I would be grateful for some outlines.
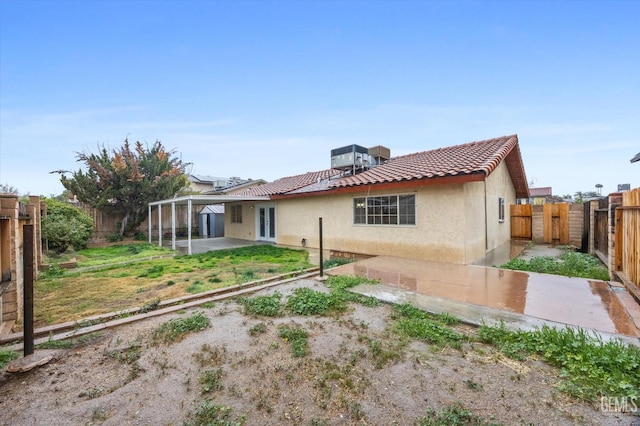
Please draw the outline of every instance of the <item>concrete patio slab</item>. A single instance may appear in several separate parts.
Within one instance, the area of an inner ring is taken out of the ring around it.
[[[341,266],[327,271],[329,275],[345,274],[362,276],[379,280],[381,285],[358,286],[354,291],[394,303],[411,302],[433,313],[449,312],[464,321],[474,324],[503,322],[512,328],[531,329],[542,324],[577,327],[597,332],[604,337],[617,337],[640,345],[640,331],[632,316],[636,303],[631,303],[629,298],[619,298],[623,294],[615,284],[602,281],[499,269],[481,266],[432,262],[386,256],[381,256]]]

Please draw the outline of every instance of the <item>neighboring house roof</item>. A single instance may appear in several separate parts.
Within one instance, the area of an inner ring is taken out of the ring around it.
[[[538,188],[529,188],[531,198],[532,197],[541,197],[552,196],[552,187],[540,187]]]
[[[238,184],[229,186],[221,189],[216,189],[208,191],[203,192],[203,195],[212,195],[229,194],[243,191],[248,188],[268,183],[264,179],[259,179],[255,180],[249,179]]]
[[[188,176],[191,181],[192,181],[205,184],[211,184],[215,181],[222,180],[226,180],[225,178],[215,177],[204,175],[198,175],[192,174]]]
[[[633,157],[630,161],[632,163],[640,161],[640,153],[637,154],[637,155]]]
[[[441,182],[446,183],[448,177],[463,177],[463,181],[482,180],[493,172],[501,161],[505,161],[516,191],[516,198],[529,198],[529,190],[519,148],[517,134],[492,139],[437,149],[391,158],[387,162],[355,175],[344,176],[344,171],[331,169],[283,178],[259,187],[252,188],[241,195],[260,195],[264,196],[309,193],[352,187],[400,182],[421,182],[437,179],[446,179]]]

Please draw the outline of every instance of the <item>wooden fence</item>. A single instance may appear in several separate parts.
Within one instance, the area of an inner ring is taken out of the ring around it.
[[[544,204],[543,209],[543,239],[544,243],[555,244],[570,244],[569,227],[569,203],[562,203],[560,204]]]
[[[640,286],[640,188],[636,188],[623,194],[621,207],[616,208],[615,213],[615,266],[617,271],[627,279],[637,286]]]
[[[583,237],[584,210],[582,205],[578,204],[560,203],[556,204],[532,205],[510,205],[511,225],[511,239],[531,240],[537,243],[554,244],[569,244],[581,248]]]
[[[515,204],[510,206],[511,226],[511,238],[518,240],[532,240],[532,206],[529,204]]]
[[[601,258],[608,258],[609,232],[609,202],[608,198],[599,199],[599,206],[594,212],[594,249],[596,253],[599,253]]]

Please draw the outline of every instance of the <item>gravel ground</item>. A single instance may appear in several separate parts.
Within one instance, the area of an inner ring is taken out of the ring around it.
[[[207,404],[228,407],[226,421],[253,425],[413,425],[431,409],[438,412],[456,403],[488,421],[505,424],[566,425],[630,425],[639,423],[640,417],[602,411],[600,405],[578,402],[555,390],[558,371],[537,360],[514,361],[481,344],[467,344],[460,350],[439,348],[420,341],[401,346],[398,336],[389,329],[391,306],[365,307],[357,304],[340,317],[316,317],[288,316],[265,318],[246,315],[238,303],[231,301],[200,309],[211,321],[211,326],[176,343],[155,345],[152,338],[153,330],[170,319],[188,316],[196,310],[151,319],[105,331],[80,347],[47,352],[54,357],[48,364],[25,373],[0,372],[0,425],[172,425],[195,424],[195,413]],[[278,325],[301,326],[308,332],[309,356],[293,357],[290,343],[278,335]],[[324,291],[324,285],[313,280],[301,280],[261,293],[266,294],[277,291],[286,297],[297,287],[305,286]],[[473,332],[469,326],[460,325],[458,331]]]

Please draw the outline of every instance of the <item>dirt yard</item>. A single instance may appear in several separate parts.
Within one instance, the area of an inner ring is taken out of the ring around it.
[[[244,314],[242,306],[232,300],[201,309],[211,320],[211,326],[174,344],[152,345],[153,330],[171,318],[184,317],[194,311],[152,319],[103,332],[83,346],[72,349],[50,351],[54,358],[48,364],[25,373],[0,372],[0,425],[170,425],[197,424],[195,413],[208,405],[229,407],[230,411],[218,412],[227,421],[214,424],[279,425],[413,425],[431,409],[437,413],[457,403],[487,421],[500,424],[573,425],[628,425],[640,422],[640,417],[600,411],[600,405],[577,402],[556,391],[557,371],[538,361],[518,362],[504,357],[490,347],[480,344],[466,345],[462,351],[438,348],[416,341],[401,347],[397,336],[388,329],[391,307],[387,305],[371,308],[353,304],[349,312],[339,317],[298,317],[256,318]],[[280,324],[298,325],[308,331],[310,356],[293,358],[290,343],[277,335]],[[301,280],[275,289],[286,297],[295,287],[307,286],[321,291],[325,286],[313,280]]]

